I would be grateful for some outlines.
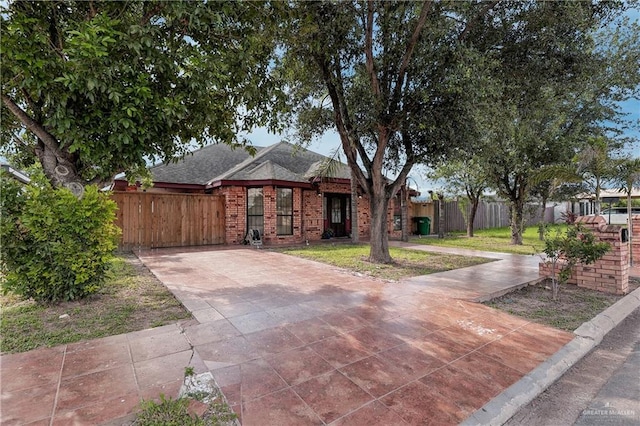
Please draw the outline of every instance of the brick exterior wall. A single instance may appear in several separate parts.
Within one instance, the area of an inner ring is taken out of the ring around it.
[[[622,226],[608,225],[602,216],[584,216],[578,218],[577,222],[582,224],[586,228],[592,231],[599,240],[609,243],[611,250],[592,265],[576,265],[568,282],[589,289],[616,294],[627,294],[629,289],[629,255],[628,244],[621,241]],[[540,275],[551,276],[551,266],[540,262],[539,269]]]
[[[226,236],[225,240],[226,244],[240,244],[243,240],[246,233],[246,187],[231,186],[233,187],[227,187],[217,188],[213,190],[213,194],[225,195],[225,220]]]
[[[640,265],[640,215],[632,215],[632,221],[631,228],[629,231],[630,236],[633,231],[633,237],[631,240],[632,254],[634,265]]]
[[[350,195],[350,184],[344,183],[322,182],[319,186],[320,196],[317,190],[311,190],[299,188],[293,188],[293,235],[277,235],[276,228],[277,211],[276,200],[276,187],[270,186],[263,186],[264,206],[264,225],[263,242],[267,245],[281,245],[298,244],[303,242],[320,240],[325,229],[323,206],[324,193],[341,194]],[[226,244],[241,244],[246,234],[246,201],[247,188],[240,186],[219,187],[213,190],[213,194],[221,194],[225,196]],[[360,237],[365,239],[370,237],[370,207],[367,197],[358,197],[358,225]],[[401,231],[393,231],[393,200],[389,206],[388,221],[389,234],[391,238],[400,238]]]

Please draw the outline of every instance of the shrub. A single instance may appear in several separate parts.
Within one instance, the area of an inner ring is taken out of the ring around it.
[[[67,189],[54,189],[42,181],[25,186],[3,176],[0,198],[0,237],[2,241],[2,256],[0,262],[1,285],[3,293],[11,292],[41,302],[67,301],[82,298],[98,291],[104,280],[109,261],[116,246],[119,230],[114,223],[116,204],[94,186],[88,186],[79,200]]]
[[[575,224],[578,217],[579,216],[575,213],[567,211],[568,212],[563,212],[561,215],[561,220],[565,223],[569,225],[571,225]]]

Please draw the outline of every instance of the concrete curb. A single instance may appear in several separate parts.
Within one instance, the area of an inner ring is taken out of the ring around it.
[[[638,288],[574,331],[575,336],[573,340],[568,343],[535,369],[476,411],[468,418],[459,425],[463,426],[486,425],[498,426],[505,423],[523,407],[534,399],[556,381],[568,370],[600,343],[605,335],[620,323],[640,305],[640,288]]]

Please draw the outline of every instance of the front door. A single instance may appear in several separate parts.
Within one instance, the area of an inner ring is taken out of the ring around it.
[[[327,197],[326,209],[327,227],[332,230],[334,237],[342,237],[346,236],[350,233],[349,208],[350,210],[349,201],[349,196],[342,194],[328,194]]]

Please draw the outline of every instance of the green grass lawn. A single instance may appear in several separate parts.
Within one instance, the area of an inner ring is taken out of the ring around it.
[[[370,249],[368,245],[340,244],[332,245],[324,244],[292,249],[283,249],[284,253],[325,263],[377,278],[389,280],[397,280],[408,277],[422,275],[470,266],[487,262],[491,259],[476,257],[469,257],[396,248],[390,247],[390,254],[394,260],[394,264],[377,264],[367,261]]]
[[[2,353],[24,352],[41,347],[47,347],[130,332],[171,323],[191,316],[174,296],[133,255],[117,256],[111,263],[107,281],[100,292],[83,300],[50,305],[40,304],[11,294],[0,296],[0,305],[2,309],[2,317],[0,321],[0,349]]]
[[[514,315],[547,325],[568,331],[573,331],[585,322],[593,318],[598,314],[625,296],[606,293],[566,284],[560,287],[559,299],[555,302],[552,298],[552,292],[547,281],[542,284],[523,288],[483,303],[491,307],[502,310]],[[630,291],[634,290],[640,286],[640,279],[629,279]]]
[[[479,230],[474,232],[475,236],[472,238],[468,238],[465,232],[455,233],[442,239],[433,236],[419,238],[414,236],[410,242],[421,244],[447,247],[473,249],[477,250],[518,254],[533,254],[540,253],[544,247],[544,242],[539,239],[538,226],[531,226],[526,229],[523,235],[523,245],[511,245],[511,231],[508,227]],[[559,229],[565,229],[566,225],[550,225],[548,233],[555,233]]]

